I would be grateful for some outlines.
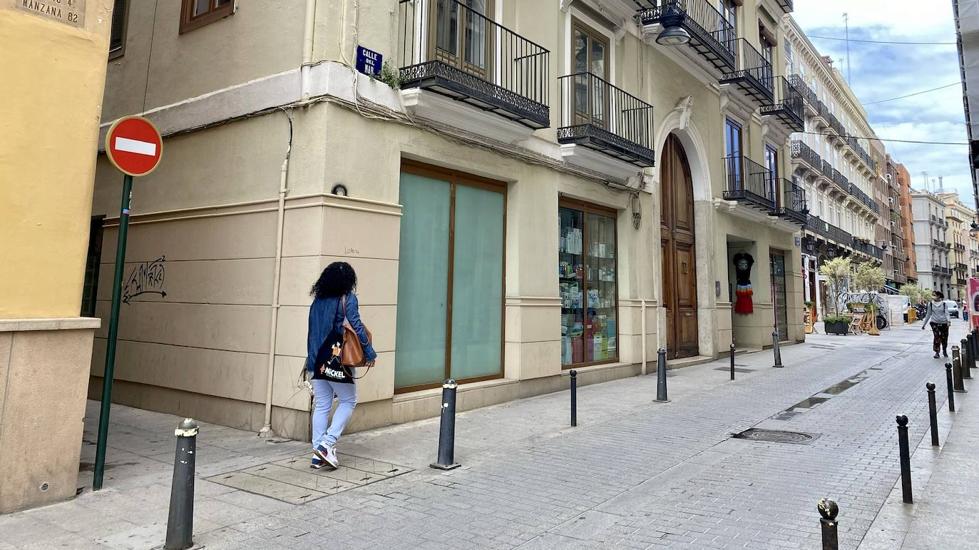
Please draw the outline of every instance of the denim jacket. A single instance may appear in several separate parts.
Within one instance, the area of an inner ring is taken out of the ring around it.
[[[340,305],[342,297],[315,298],[310,307],[309,312],[306,368],[311,371],[315,368],[315,361],[319,348],[332,329],[341,327],[344,319],[344,313]],[[346,296],[346,316],[347,320],[357,335],[364,349],[365,358],[369,361],[375,359],[377,355],[372,346],[368,341],[367,332],[360,318],[358,300],[355,294],[351,293]]]

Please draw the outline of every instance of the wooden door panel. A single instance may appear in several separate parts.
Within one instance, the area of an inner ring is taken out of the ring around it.
[[[691,245],[684,243],[676,243],[675,248],[674,265],[677,271],[677,276],[676,295],[677,295],[676,304],[678,309],[687,309],[696,308],[696,277],[695,254]]]
[[[663,288],[663,305],[666,310],[666,338],[670,358],[688,357],[699,353],[698,334],[696,284],[696,264],[692,183],[689,167],[686,157],[678,138],[670,134],[664,147],[661,165],[661,228]]]

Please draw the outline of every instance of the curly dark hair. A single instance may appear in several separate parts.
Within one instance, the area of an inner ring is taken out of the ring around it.
[[[944,295],[941,291],[935,290],[934,292],[933,290],[933,295],[938,297],[937,298],[940,300],[944,299]]]
[[[321,274],[315,284],[311,288],[310,295],[320,298],[342,296],[351,292],[356,288],[357,280],[356,274],[353,268],[347,262],[333,262],[326,267]]]

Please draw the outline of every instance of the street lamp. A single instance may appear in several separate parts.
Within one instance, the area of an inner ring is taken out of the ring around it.
[[[656,42],[661,45],[668,46],[679,46],[689,43],[690,39],[689,33],[684,29],[678,25],[668,27],[664,26],[664,30],[659,35],[656,39]]]
[[[671,4],[662,6],[662,13],[660,19],[660,23],[663,29],[656,39],[657,44],[667,46],[679,46],[689,43],[691,38],[688,32],[681,26],[686,16],[680,9],[678,3],[669,3]]]

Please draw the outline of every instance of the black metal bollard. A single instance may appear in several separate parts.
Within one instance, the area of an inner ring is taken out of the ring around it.
[[[910,456],[908,436],[908,418],[904,415],[898,415],[896,419],[898,426],[899,449],[903,503],[913,503],[912,492],[912,484],[910,466]]]
[[[165,545],[165,550],[183,550],[193,546],[193,531],[196,440],[199,429],[194,419],[186,418],[175,431],[177,439],[168,518]]]
[[[571,426],[573,427],[577,426],[576,411],[576,399],[577,379],[576,381],[577,374],[576,370],[570,370],[570,395],[571,403],[570,407],[571,421]]]
[[[967,338],[970,345],[971,356],[971,360],[967,366],[967,369],[969,374],[969,378],[971,378],[971,369],[977,367],[977,361],[979,361],[979,349],[977,349],[978,344],[977,343],[977,337],[973,331],[968,333]]]
[[[934,383],[928,382],[926,386],[928,400],[931,440],[933,446],[939,446],[938,426],[937,417],[937,408],[935,394],[936,387]]]
[[[838,523],[836,519],[839,512],[838,506],[832,499],[823,498],[818,501],[817,508],[821,516],[820,522],[822,535],[822,546],[823,550],[838,550]]]
[[[783,368],[784,365],[782,363],[780,353],[779,339],[779,335],[777,331],[772,332],[773,342],[774,363],[773,368]]]
[[[461,466],[454,462],[454,436],[457,383],[452,379],[447,379],[443,384],[439,439],[438,446],[438,461],[430,465],[430,467],[443,470],[450,470]]]
[[[952,363],[946,363],[945,366],[946,371],[947,391],[949,410],[951,412],[955,412],[954,389],[953,377],[952,370]]]
[[[968,338],[966,338],[961,340],[960,352],[962,377],[965,379],[972,379],[969,367],[973,361],[972,348],[971,343]]]
[[[730,346],[730,380],[735,380],[735,345],[732,343]]]
[[[661,348],[658,350],[657,371],[657,393],[656,402],[668,402],[667,389],[666,364],[666,354],[667,352],[665,348]]]
[[[954,392],[966,393],[962,376],[962,364],[960,351],[958,346],[953,346],[952,357],[953,357],[952,366],[953,382]]]

